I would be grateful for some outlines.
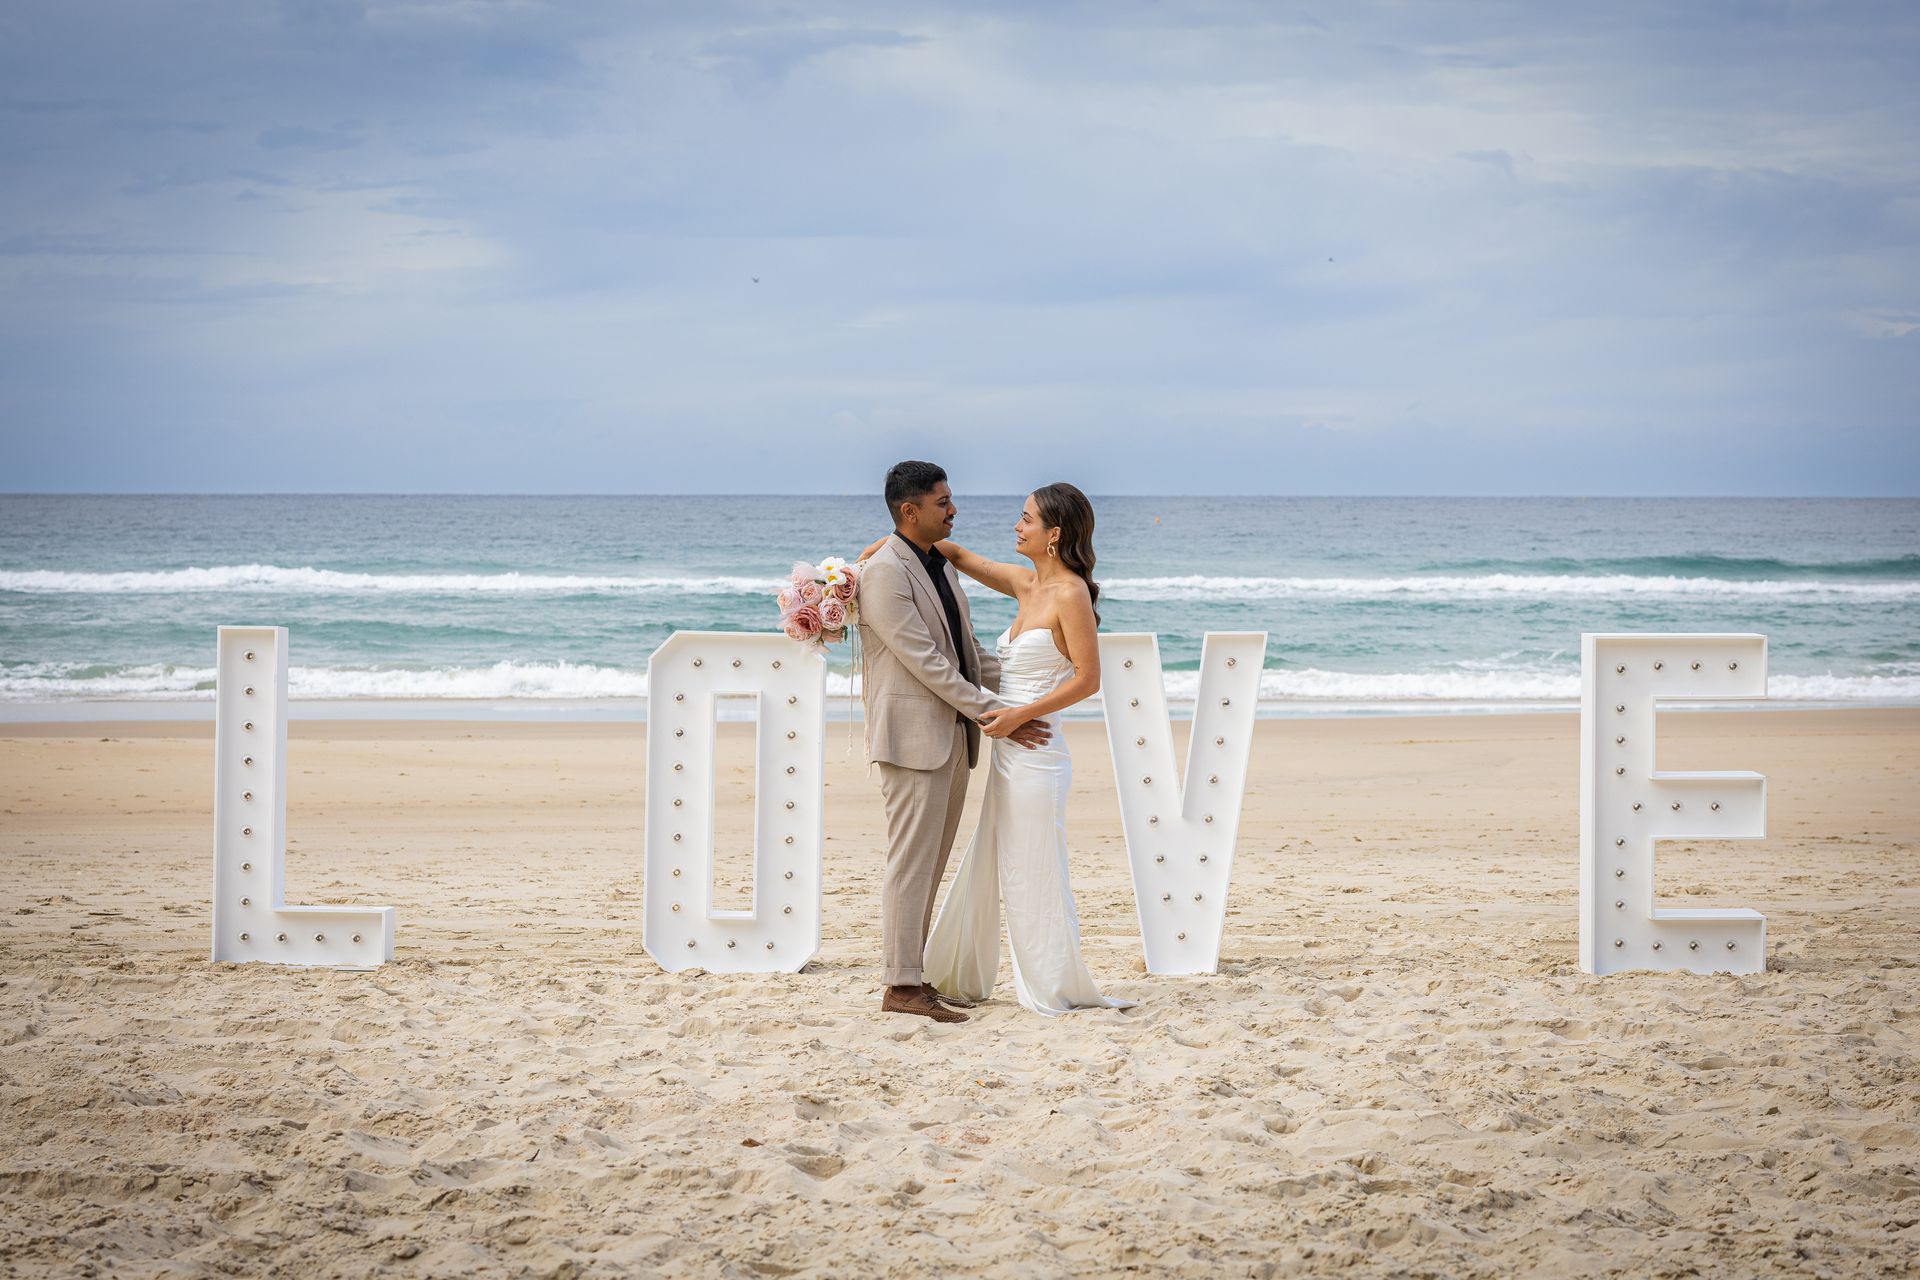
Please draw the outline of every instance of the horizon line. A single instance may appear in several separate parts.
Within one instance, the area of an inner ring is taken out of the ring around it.
[[[858,491],[841,493],[756,491],[587,491],[223,490],[0,490],[0,499],[52,497],[205,498],[374,498],[844,498],[881,499],[879,491]],[[1905,501],[1920,499],[1920,491],[1909,493],[1750,493],[1728,494],[1674,493],[1441,493],[1387,492],[1298,493],[1140,492],[1099,491],[1089,495],[1104,498],[1163,498],[1344,500],[1595,500],[1788,501],[1794,500]],[[970,494],[982,498],[1017,497],[1032,490],[981,491]]]

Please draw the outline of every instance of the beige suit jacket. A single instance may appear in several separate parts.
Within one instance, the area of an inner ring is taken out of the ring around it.
[[[982,649],[973,634],[968,599],[951,564],[944,568],[959,607],[963,643],[971,647],[970,662],[980,681],[970,681],[960,668],[942,605],[923,565],[899,536],[893,536],[862,566],[858,588],[866,746],[869,760],[914,769],[938,769],[951,755],[956,714],[965,719],[969,768],[977,762],[981,735],[974,718],[1002,704],[985,690],[998,690],[1001,669],[996,652]]]

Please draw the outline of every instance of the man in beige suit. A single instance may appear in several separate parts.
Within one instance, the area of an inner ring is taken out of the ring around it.
[[[955,572],[934,545],[951,534],[956,510],[944,470],[932,463],[907,461],[888,471],[885,496],[896,530],[864,563],[858,585],[858,618],[863,648],[863,697],[868,758],[878,765],[886,811],[889,847],[883,882],[884,1011],[916,1014],[945,1022],[966,1021],[966,1015],[922,980],[922,963],[937,889],[951,852],[981,737],[976,718],[998,705],[999,663],[996,653],[981,648],[972,631],[968,604]],[[1047,724],[1034,720],[1013,733],[1014,740],[1030,747],[1049,740]]]

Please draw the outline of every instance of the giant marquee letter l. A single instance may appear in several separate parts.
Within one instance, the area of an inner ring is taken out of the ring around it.
[[[1213,973],[1218,967],[1227,897],[1268,633],[1209,633],[1204,640],[1184,785],[1174,770],[1174,746],[1155,634],[1125,633],[1101,636],[1102,695],[1147,970],[1156,974]]]
[[[1584,973],[1605,974],[1632,969],[1757,973],[1765,966],[1765,917],[1749,909],[1661,909],[1654,906],[1655,842],[1676,839],[1764,839],[1766,790],[1764,775],[1748,771],[1670,772],[1656,769],[1656,705],[1661,700],[1763,699],[1766,691],[1767,640],[1761,635],[1584,634],[1582,638],[1580,915],[1578,960]]]
[[[370,967],[393,959],[396,911],[390,907],[285,906],[283,882],[286,799],[288,632],[282,627],[222,627],[218,628],[214,801],[214,892],[211,958],[216,961],[259,961],[308,966]]]

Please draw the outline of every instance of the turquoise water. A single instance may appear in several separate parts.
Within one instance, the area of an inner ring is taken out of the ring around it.
[[[293,696],[308,699],[530,699],[569,703],[644,696],[646,656],[674,629],[773,630],[773,585],[793,559],[852,553],[886,529],[878,497],[61,496],[0,497],[0,703],[211,699],[216,626],[273,623],[291,628]],[[1507,705],[1576,699],[1581,631],[1760,631],[1770,636],[1772,695],[1785,700],[1888,703],[1920,700],[1920,500],[1227,498],[1095,497],[1105,629],[1158,632],[1174,698],[1188,693],[1206,630],[1265,630],[1271,633],[1262,696],[1269,709],[1403,705]],[[1023,496],[961,496],[956,538],[985,554],[1011,557],[1011,528]],[[989,638],[1010,620],[1012,603],[973,587],[977,626]],[[836,652],[831,685],[846,689],[846,654]]]

